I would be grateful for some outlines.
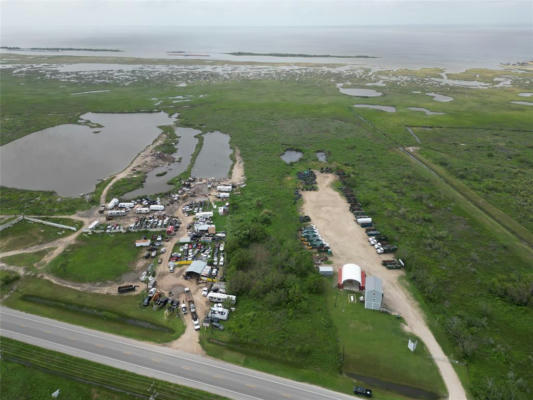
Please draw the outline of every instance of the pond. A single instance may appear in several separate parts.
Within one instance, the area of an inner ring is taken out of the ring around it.
[[[378,110],[386,112],[392,113],[396,112],[396,108],[393,106],[374,105],[362,104],[357,104],[353,106],[356,108],[365,108]]]
[[[523,97],[532,97],[533,95],[533,93],[529,92],[522,92],[524,93],[519,93],[518,96]]]
[[[437,112],[431,111],[425,108],[415,107],[408,107],[409,110],[414,111],[423,112],[427,115],[443,115],[446,113],[441,112]]]
[[[339,91],[343,94],[351,96],[360,97],[377,97],[382,96],[383,93],[380,92],[372,89],[358,88],[343,88],[339,86]]]
[[[521,101],[511,101],[512,104],[522,105],[529,106],[533,106],[533,102]]]
[[[299,151],[293,150],[286,150],[280,157],[286,164],[290,164],[298,161],[303,157],[303,153]]]
[[[326,153],[322,151],[319,151],[315,153],[317,158],[320,162],[327,162],[327,157]]]
[[[174,124],[174,119],[164,112],[157,113],[86,113],[79,118],[101,125],[96,128],[85,125],[65,124],[38,131],[0,147],[1,182],[3,186],[34,190],[52,190],[63,196],[75,196],[93,191],[98,180],[114,174],[124,169],[136,156],[141,151],[162,133],[158,126]]]
[[[433,100],[439,102],[449,102],[454,100],[453,97],[443,95],[435,93],[426,93],[426,95],[433,97]]]
[[[127,199],[132,199],[140,196],[144,196],[167,192],[171,190],[173,186],[166,183],[171,179],[183,173],[188,167],[198,141],[198,138],[195,136],[202,132],[191,128],[177,127],[176,134],[180,137],[177,146],[177,151],[172,155],[176,161],[168,165],[156,168],[149,172],[146,177],[143,187],[128,193],[124,197]]]
[[[232,163],[231,157],[232,150],[229,144],[230,136],[226,134],[217,131],[205,133],[203,145],[191,171],[191,176],[203,178],[224,178],[228,177]]]

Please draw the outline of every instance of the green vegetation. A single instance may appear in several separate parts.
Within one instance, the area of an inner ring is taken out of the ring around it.
[[[2,337],[0,343],[0,348],[2,359],[0,366],[0,374],[2,378],[0,385],[0,397],[4,399],[26,399],[39,400],[50,399],[53,392],[60,388],[61,392],[59,398],[86,400],[92,399],[107,400],[124,400],[134,398],[148,399],[151,394],[157,393],[157,398],[163,400],[187,400],[224,399],[219,396],[183,386],[161,381],[103,365]],[[153,390],[147,392],[148,387]]]
[[[0,232],[0,250],[4,252],[17,249],[25,248],[42,244],[61,238],[69,236],[75,233],[74,231],[57,228],[50,226],[25,220],[22,220],[16,224]],[[62,220],[68,223],[69,226],[79,226],[79,222],[72,220]]]
[[[25,267],[33,267],[47,255],[53,248],[46,249],[34,252],[16,254],[11,256],[1,258],[0,261],[1,261],[9,265]]]
[[[143,187],[144,182],[146,178],[146,173],[139,172],[134,175],[123,178],[116,181],[107,192],[106,201],[109,201],[114,198],[119,198],[132,191]]]
[[[80,197],[78,198],[62,197],[51,191],[39,191],[9,188],[0,186],[0,213],[7,214],[49,215],[65,215],[72,214],[79,210],[83,210],[99,204],[101,193],[110,181],[111,177],[102,181],[97,184],[93,193],[88,199]],[[3,139],[5,135],[2,131],[0,135],[0,144]]]
[[[3,303],[7,306],[24,311],[99,330],[121,335],[141,340],[162,343],[176,339],[183,333],[185,328],[181,319],[174,314],[166,316],[164,311],[155,311],[150,307],[142,307],[143,294],[133,295],[106,295],[83,292],[56,285],[45,280],[34,278],[25,278],[18,285],[16,291],[9,296]]]
[[[19,279],[20,279],[20,275],[17,273],[13,271],[5,270],[0,270],[0,295],[3,295],[2,296],[8,291],[10,286]]]
[[[365,310],[363,303],[350,303],[350,296],[354,297],[357,302],[357,295],[332,289],[332,285],[329,285],[327,296],[328,306],[334,323],[336,327],[340,344],[343,350],[343,373],[348,374],[353,373],[364,376],[368,376],[386,381],[421,389],[444,397],[446,391],[438,370],[431,358],[423,343],[419,341],[416,351],[412,354],[407,348],[408,337],[414,339],[404,331],[399,320],[395,317],[382,313]],[[387,343],[385,350],[383,344]]]
[[[168,113],[179,112],[181,124],[207,132],[217,130],[231,134],[231,145],[239,148],[246,167],[247,186],[232,200],[230,214],[225,220],[227,232],[227,275],[231,289],[239,296],[238,311],[232,316],[224,332],[212,332],[213,338],[227,345],[204,342],[211,354],[220,354],[258,368],[294,372],[293,365],[308,367],[299,373],[334,376],[352,364],[349,357],[340,362],[342,332],[335,327],[335,314],[324,304],[324,294],[308,253],[304,252],[296,238],[299,204],[294,195],[296,170],[320,166],[313,153],[317,150],[327,151],[329,166],[343,168],[348,175],[346,184],[353,187],[359,201],[390,240],[399,245],[399,255],[406,260],[409,286],[427,314],[429,325],[449,357],[462,363],[456,369],[475,399],[494,400],[507,396],[520,400],[530,398],[533,391],[531,327],[533,323],[531,253],[514,234],[506,235],[478,208],[481,203],[457,194],[462,190],[452,180],[443,181],[396,149],[407,146],[418,146],[420,155],[531,232],[531,154],[530,139],[533,116],[526,107],[510,104],[520,91],[533,91],[531,73],[504,72],[513,79],[513,87],[481,90],[441,85],[430,79],[440,77],[438,68],[428,70],[379,72],[385,77],[407,76],[407,80],[387,81],[383,97],[361,99],[340,94],[333,82],[345,82],[347,78],[338,73],[274,80],[217,81],[189,83],[179,94],[191,96],[192,102],[162,105]],[[84,111],[133,111],[154,109],[152,99],[176,95],[173,79],[140,80],[127,86],[59,82],[30,73],[25,77],[13,77],[8,70],[2,70],[3,95],[0,101],[3,129],[2,144],[33,131],[61,123],[74,122]],[[304,154],[303,159],[289,167],[278,158],[286,148],[299,148]],[[503,71],[472,71],[462,75],[488,83]],[[396,114],[352,107],[358,103],[396,106]],[[90,62],[179,63],[175,61],[94,58]],[[71,92],[112,88],[112,92],[82,99]],[[377,79],[369,73],[351,79],[350,86],[356,87]],[[435,92],[455,98],[450,103],[437,103],[424,93]],[[371,366],[368,359],[367,376],[384,376],[392,373]],[[446,114],[428,116],[407,107],[421,107]],[[80,61],[70,57],[42,57],[43,62]],[[14,209],[23,204],[14,192],[10,203]],[[316,381],[334,387],[330,378]],[[405,128],[411,126],[420,143]],[[425,383],[434,381],[429,371]],[[20,57],[23,63],[36,61]]]
[[[177,150],[176,146],[178,142],[178,137],[175,131],[175,127],[171,126],[158,126],[164,132],[165,136],[165,140],[160,144],[155,147],[155,150],[168,154],[174,154]]]
[[[138,233],[126,233],[124,234],[82,234],[75,243],[68,247],[47,266],[47,270],[58,277],[79,282],[97,282],[116,279],[130,270],[140,253],[139,249],[135,247],[134,241],[140,237]]]

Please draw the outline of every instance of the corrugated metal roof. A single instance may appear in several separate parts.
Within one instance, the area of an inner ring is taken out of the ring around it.
[[[186,274],[191,273],[195,273],[200,275],[206,266],[208,264],[204,261],[198,260],[194,260],[189,266],[185,272]]]
[[[380,292],[383,292],[382,286],[382,282],[380,278],[373,276],[371,276],[366,279],[366,287],[365,287],[367,291],[372,290],[376,290]]]

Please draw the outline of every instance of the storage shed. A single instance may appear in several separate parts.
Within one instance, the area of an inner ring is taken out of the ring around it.
[[[328,265],[321,265],[317,268],[319,269],[319,274],[323,276],[332,276],[333,274],[333,267]]]
[[[185,275],[188,277],[199,277],[202,273],[207,264],[205,261],[195,260],[194,260],[185,271]]]
[[[365,309],[380,310],[381,308],[383,295],[382,282],[378,277],[371,276],[366,280],[365,291]]]
[[[365,290],[365,274],[361,267],[355,264],[345,264],[339,272],[338,275],[338,288],[342,289],[357,291]]]

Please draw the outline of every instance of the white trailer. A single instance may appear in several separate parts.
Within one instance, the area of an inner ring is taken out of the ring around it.
[[[126,215],[126,211],[124,210],[108,210],[106,214],[106,215],[111,216],[124,216]]]
[[[138,214],[147,214],[151,211],[150,210],[149,208],[141,207],[140,208],[136,208],[135,211]]]
[[[99,222],[100,221],[96,220],[92,222],[88,227],[89,230],[93,230],[99,223]]]
[[[218,185],[216,189],[217,189],[218,192],[231,192],[233,188],[232,187],[231,185]]]
[[[371,224],[372,222],[372,218],[366,217],[362,218],[357,218],[356,221],[359,225],[364,224]]]
[[[211,218],[213,217],[213,213],[212,211],[209,211],[205,212],[199,212],[195,214],[195,217],[199,219],[202,218]]]
[[[119,199],[117,198],[113,198],[106,206],[107,209],[110,210],[117,206],[119,203]]]
[[[221,199],[225,198],[229,198],[230,197],[230,193],[223,192],[219,192],[217,195],[217,197]]]
[[[232,303],[230,304],[235,304],[236,302],[236,296],[232,295],[224,294],[225,293],[210,292],[207,297],[210,301],[215,303],[219,303],[226,302],[224,301],[228,300]]]
[[[133,208],[135,205],[135,203],[131,202],[122,202],[118,204],[119,209],[120,208]]]
[[[166,208],[165,207],[164,205],[156,204],[152,204],[154,205],[150,205],[149,208],[150,211],[162,211]]]

